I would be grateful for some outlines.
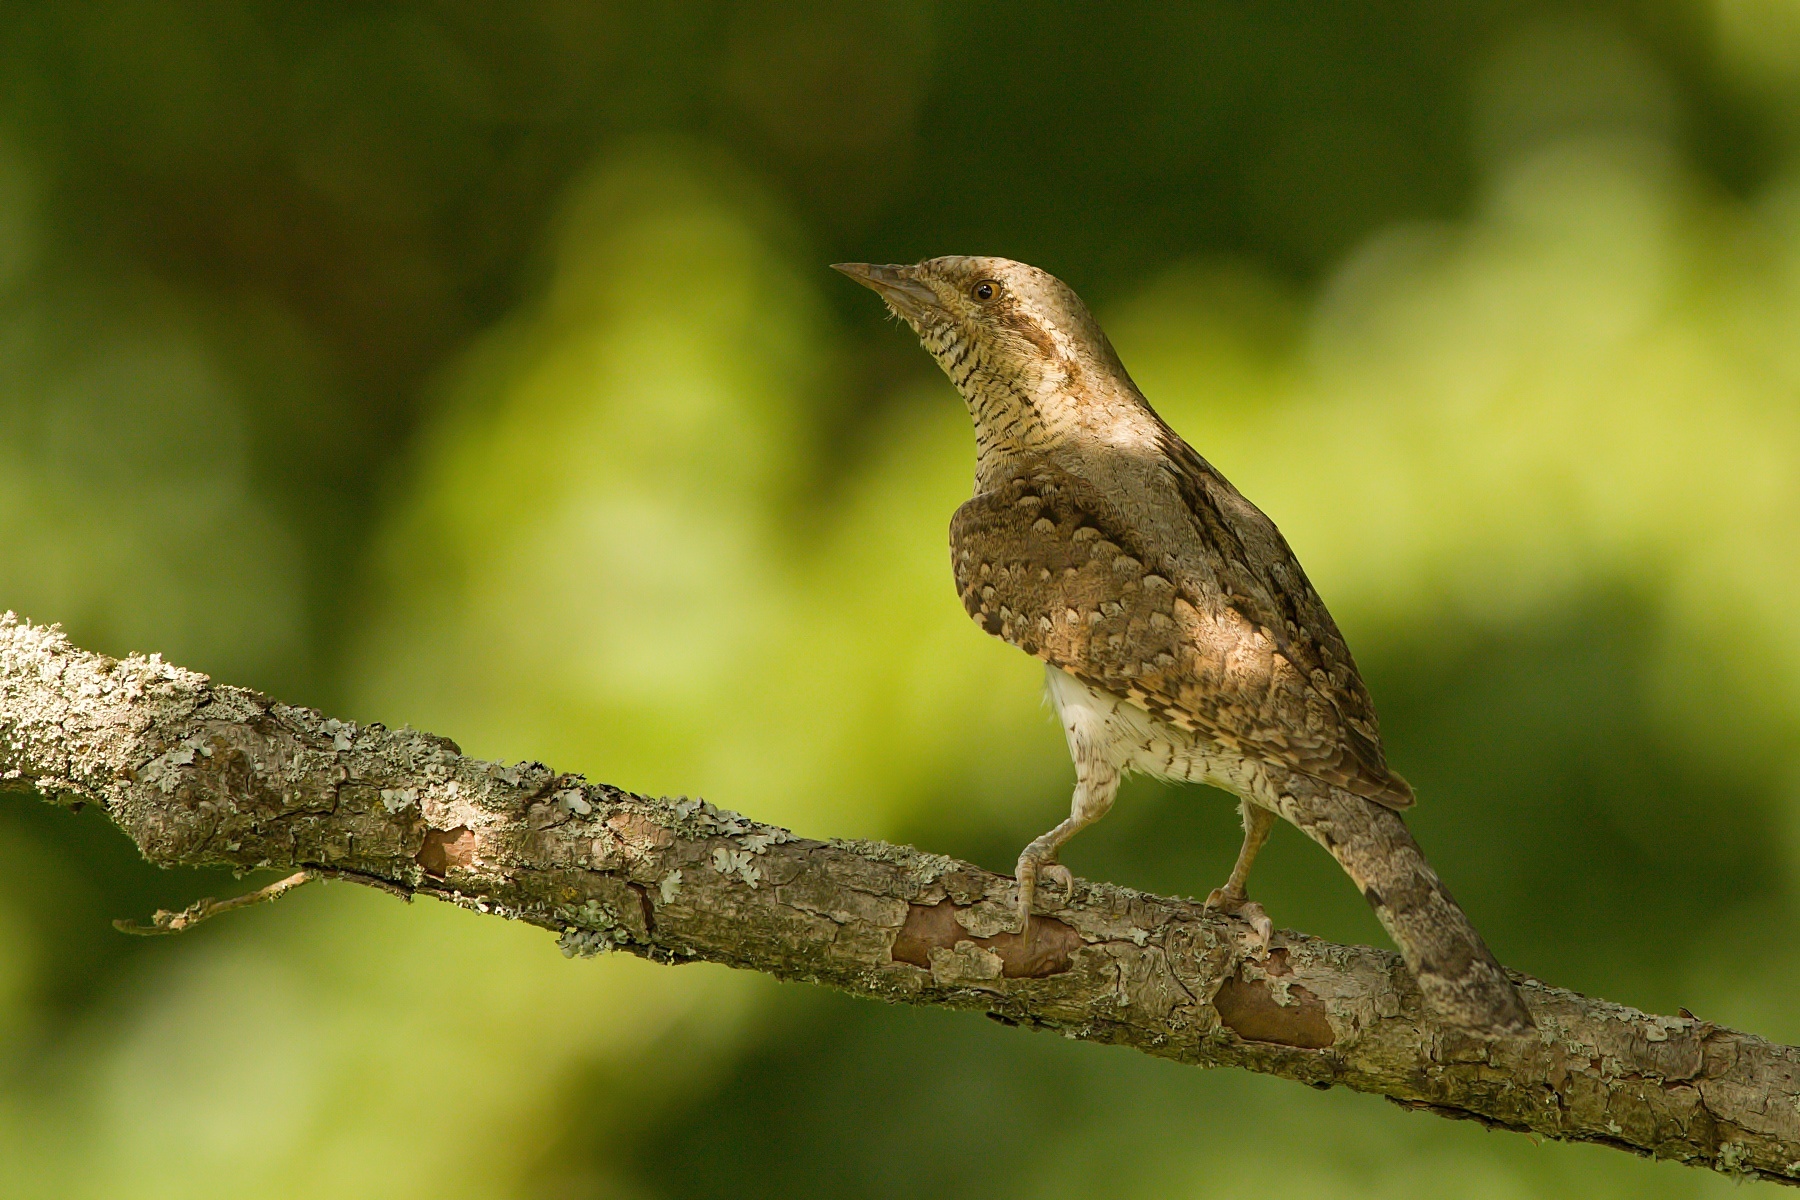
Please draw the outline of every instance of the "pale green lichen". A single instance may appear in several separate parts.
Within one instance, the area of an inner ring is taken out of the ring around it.
[[[563,930],[558,939],[558,946],[565,958],[583,957],[587,959],[615,949],[615,941],[606,933],[569,927]]]
[[[558,945],[565,957],[592,957],[612,950],[631,941],[630,932],[621,925],[614,914],[598,901],[590,899],[576,909],[564,911],[569,923],[559,932]]]
[[[353,749],[356,728],[353,722],[344,722],[334,718],[326,718],[322,724],[324,731],[331,736],[334,750],[341,752]]]
[[[561,811],[578,816],[586,816],[592,814],[593,808],[582,788],[568,788],[558,791],[553,797],[553,802]]]
[[[715,847],[712,853],[712,866],[721,876],[735,876],[754,889],[762,879],[762,872],[754,864],[754,857],[749,851],[727,847]]]
[[[381,789],[378,794],[384,809],[391,814],[397,813],[410,806],[416,804],[419,796],[419,790],[415,788],[402,788],[398,789]]]

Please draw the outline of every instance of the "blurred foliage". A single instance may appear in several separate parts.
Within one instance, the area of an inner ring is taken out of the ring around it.
[[[1800,8],[1792,0],[1355,6],[460,3],[13,2],[0,22],[0,602],[109,652],[142,649],[344,714],[435,729],[482,756],[541,759],[643,791],[694,793],[817,834],[901,837],[1000,867],[1065,804],[1069,769],[1032,663],[970,627],[949,588],[943,527],[968,485],[972,445],[961,406],[909,337],[823,263],[985,251],[1042,263],[1086,294],[1159,410],[1281,523],[1351,637],[1382,709],[1393,761],[1420,786],[1419,836],[1507,961],[1567,985],[1800,1041],[1800,757]],[[6,796],[0,823],[0,1192],[23,1197],[673,1197],[722,1195],[1681,1196],[1724,1194],[1723,1178],[1397,1114],[1376,1101],[1003,1031],[964,1015],[893,1010],[705,968],[563,962],[542,933],[332,885],[171,942],[119,939],[106,921],[246,884],[148,871],[104,820]],[[1114,814],[1070,849],[1076,871],[1158,890],[1203,895],[1227,870],[1237,837],[1223,796],[1135,782]],[[1379,942],[1368,912],[1323,855],[1284,832],[1258,867],[1258,893],[1284,925]]]

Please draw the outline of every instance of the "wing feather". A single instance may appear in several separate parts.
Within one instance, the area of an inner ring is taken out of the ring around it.
[[[1276,527],[1171,431],[1167,459],[1214,577],[1192,577],[1166,556],[1156,554],[1090,483],[1050,463],[1039,464],[961,506],[951,524],[953,566],[964,607],[987,631],[1097,687],[1132,700],[1159,718],[1232,751],[1303,771],[1390,807],[1405,808],[1414,800],[1409,786],[1386,766],[1374,708],[1340,633]]]

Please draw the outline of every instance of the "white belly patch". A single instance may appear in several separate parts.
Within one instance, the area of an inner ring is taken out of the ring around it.
[[[1093,689],[1053,665],[1047,669],[1047,690],[1058,712],[1079,774],[1084,763],[1106,764],[1121,772],[1140,772],[1162,779],[1205,783],[1245,798],[1263,791],[1263,773],[1240,755],[1223,753],[1194,734],[1159,722],[1146,710],[1125,699]]]

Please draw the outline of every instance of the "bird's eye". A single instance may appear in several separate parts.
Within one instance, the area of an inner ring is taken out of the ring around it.
[[[992,280],[982,280],[974,285],[971,290],[971,295],[980,302],[989,302],[998,294],[998,286]]]

